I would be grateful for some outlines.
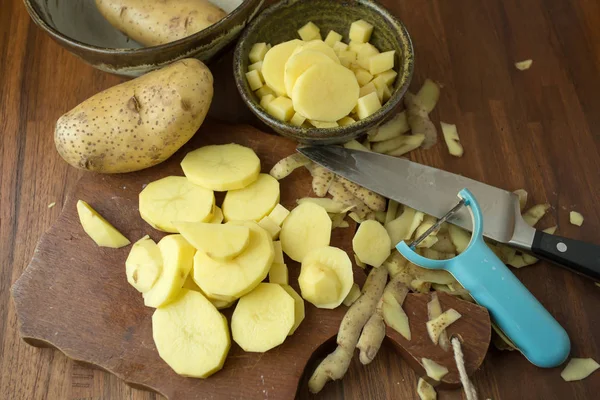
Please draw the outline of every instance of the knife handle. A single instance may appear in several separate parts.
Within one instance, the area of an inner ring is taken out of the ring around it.
[[[570,353],[570,340],[564,329],[483,241],[481,237],[473,237],[467,249],[455,258],[444,260],[431,260],[421,256],[410,249],[405,242],[398,243],[397,248],[401,254],[411,262],[426,268],[438,269],[442,268],[451,273],[463,287],[467,290],[477,303],[487,308],[493,320],[529,361],[538,367],[553,368],[563,363]]]
[[[531,249],[534,254],[549,261],[562,266],[574,272],[590,278],[600,283],[600,246],[577,240],[562,237],[537,230],[535,234]]]

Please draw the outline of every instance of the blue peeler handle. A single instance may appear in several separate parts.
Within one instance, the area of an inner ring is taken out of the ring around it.
[[[428,269],[444,269],[451,273],[471,295],[477,303],[487,308],[498,326],[530,362],[539,367],[550,368],[560,365],[567,359],[570,351],[570,341],[566,332],[562,327],[484,242],[482,234],[483,221],[480,209],[478,204],[470,191],[463,189],[459,194],[470,211],[473,219],[473,232],[469,246],[459,255],[449,260],[433,260],[423,257],[415,252],[403,241],[396,246],[397,250],[411,262]]]

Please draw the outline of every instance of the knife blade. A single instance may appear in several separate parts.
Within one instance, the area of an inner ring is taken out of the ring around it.
[[[525,250],[531,249],[536,231],[525,222],[521,216],[518,198],[516,194],[462,176],[399,158],[366,151],[354,150],[336,146],[302,146],[297,150],[316,163],[357,184],[398,202],[435,217],[440,218],[458,203],[457,193],[464,188],[469,189],[480,202],[484,223],[484,236],[497,241]],[[449,222],[471,231],[473,226],[467,210],[463,209],[454,215]]]

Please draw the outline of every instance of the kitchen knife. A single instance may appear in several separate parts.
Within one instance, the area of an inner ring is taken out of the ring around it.
[[[347,179],[379,194],[437,218],[441,217],[456,204],[456,193],[465,188],[469,189],[480,203],[483,217],[484,236],[533,254],[600,282],[600,246],[542,232],[528,225],[521,216],[518,197],[513,193],[458,175],[409,161],[410,160],[364,151],[348,149],[337,146],[302,146],[297,150],[316,163]],[[471,231],[472,222],[467,210],[463,209],[454,215],[449,222]]]

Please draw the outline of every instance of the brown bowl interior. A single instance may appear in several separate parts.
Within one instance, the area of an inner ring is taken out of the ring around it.
[[[284,0],[270,7],[262,13],[248,26],[237,45],[234,60],[234,71],[237,87],[243,99],[257,117],[284,136],[290,137],[302,143],[319,144],[328,144],[343,143],[355,138],[389,118],[398,107],[412,77],[414,60],[413,49],[409,34],[403,24],[377,3],[366,0]],[[330,29],[342,34],[347,44],[350,24],[359,19],[363,19],[375,26],[370,42],[381,51],[396,50],[395,68],[398,73],[392,96],[381,109],[369,117],[349,126],[323,129],[296,127],[273,118],[259,105],[259,99],[251,90],[245,77],[249,63],[248,54],[254,43],[265,42],[273,45],[299,37],[296,31],[310,20],[320,27],[323,40]]]

